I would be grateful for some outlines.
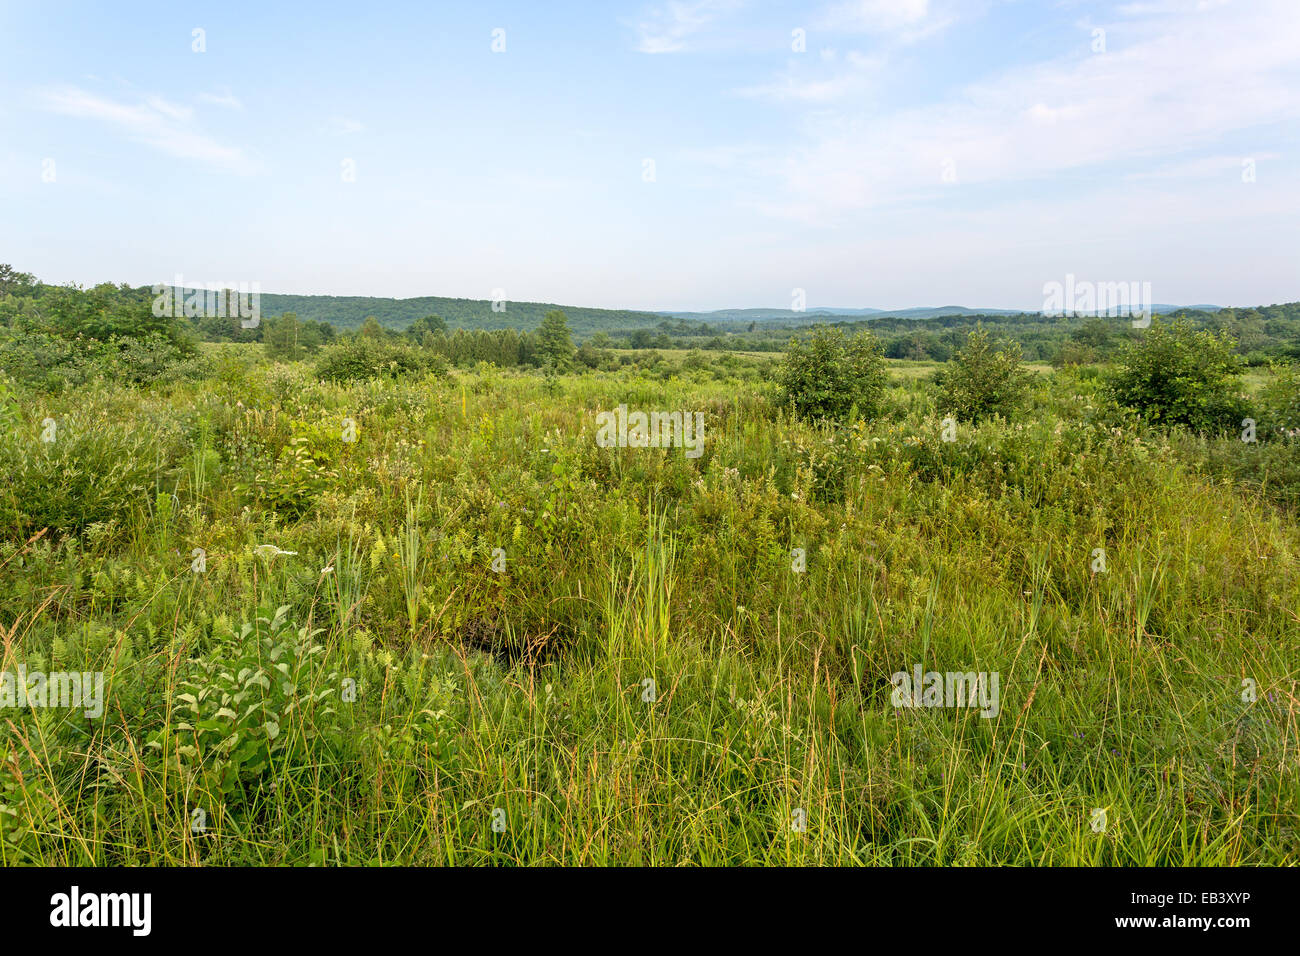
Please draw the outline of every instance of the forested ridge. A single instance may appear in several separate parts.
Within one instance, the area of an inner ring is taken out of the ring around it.
[[[528,334],[540,328],[548,312],[562,312],[575,341],[601,349],[700,349],[706,351],[782,352],[792,338],[806,338],[816,326],[830,326],[851,333],[870,329],[887,358],[947,362],[974,327],[982,326],[1017,343],[1025,360],[1066,366],[1105,361],[1140,334],[1127,316],[1049,316],[1039,313],[969,312],[915,318],[899,314],[844,314],[853,310],[780,313],[776,310],[733,310],[695,315],[720,315],[717,321],[656,313],[506,301],[504,311],[493,311],[491,301],[430,296],[407,299],[261,293],[261,323],[249,329],[231,316],[182,316],[178,327],[167,326],[167,336],[174,341],[178,328],[203,341],[264,342],[293,353],[329,344],[336,336],[368,329],[421,342],[426,333],[447,337],[446,355],[474,355],[491,361],[499,350],[514,354],[516,340],[529,355]],[[151,328],[153,289],[105,283],[89,288],[50,285],[5,265],[0,273],[0,327],[45,332],[58,329],[102,341],[119,331]],[[1251,366],[1300,356],[1300,302],[1212,310],[1156,307],[1165,319],[1183,318],[1198,328],[1231,334],[1239,355]],[[784,317],[742,321],[732,316],[765,312]]]

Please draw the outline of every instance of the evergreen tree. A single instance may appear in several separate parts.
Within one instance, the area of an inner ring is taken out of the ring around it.
[[[572,368],[575,349],[571,337],[566,317],[560,309],[547,312],[537,332],[539,343],[539,350],[542,360],[547,364],[553,365],[557,370],[568,370]]]

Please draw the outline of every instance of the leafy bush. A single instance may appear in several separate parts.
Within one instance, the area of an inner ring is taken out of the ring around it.
[[[273,510],[286,515],[297,517],[307,513],[325,489],[338,478],[337,473],[318,460],[309,449],[309,439],[298,436],[282,448],[272,468],[267,471],[258,473],[251,490],[257,500]]]
[[[34,330],[28,330],[0,339],[0,370],[19,383],[55,393],[66,387],[80,385],[98,376],[102,369],[96,367],[95,358],[102,347],[98,342],[63,337]]]
[[[42,301],[36,322],[59,335],[70,338],[81,337],[105,342],[114,339],[162,337],[192,354],[194,346],[185,326],[170,315],[154,315],[153,297],[146,291],[115,287],[106,283],[87,289],[72,287],[51,287]]]
[[[159,451],[149,432],[127,422],[92,422],[64,419],[55,422],[52,431],[39,424],[0,435],[0,473],[6,477],[0,489],[0,528],[25,537],[45,527],[57,532],[76,532],[91,524],[122,518],[153,496]],[[54,440],[41,440],[44,434]]]
[[[988,331],[980,327],[968,333],[966,342],[934,379],[941,392],[941,409],[964,421],[974,422],[991,415],[1008,415],[1020,406],[1033,375],[1023,367],[1019,347],[1013,343],[995,344]]]
[[[1221,437],[1185,436],[1188,443],[1186,457],[1194,461],[1216,482],[1229,479],[1272,501],[1294,508],[1300,508],[1300,437],[1251,443],[1243,442],[1235,435]]]
[[[151,334],[147,337],[116,339],[109,342],[100,362],[106,378],[131,384],[162,383],[205,378],[210,370],[210,363],[190,348],[162,335]]]
[[[1258,420],[1258,434],[1261,439],[1285,437],[1300,438],[1300,364],[1274,365],[1269,379],[1258,397],[1259,410],[1256,416]]]
[[[68,337],[31,329],[0,340],[0,368],[17,382],[49,392],[57,392],[101,379],[135,385],[162,381],[193,380],[204,377],[209,370],[208,363],[190,347],[158,332],[136,338],[115,338],[105,341],[77,336]]]
[[[399,344],[359,337],[340,342],[323,349],[315,367],[317,378],[335,382],[358,381],[381,377],[396,378],[433,371],[439,374],[445,372],[445,364],[437,356],[426,351]]]
[[[1235,342],[1227,332],[1198,331],[1180,319],[1171,325],[1153,323],[1140,341],[1130,344],[1121,352],[1119,368],[1108,377],[1108,392],[1119,405],[1136,409],[1153,422],[1170,425],[1185,425],[1199,432],[1235,427],[1243,412],[1238,396],[1237,379],[1240,363],[1234,350]]]
[[[856,410],[858,416],[870,418],[877,413],[887,378],[885,363],[878,343],[870,333],[862,331],[849,340],[839,329],[817,328],[806,343],[792,337],[777,376],[783,405],[792,405],[800,417],[844,420]]]
[[[213,791],[228,794],[274,770],[306,757],[314,743],[337,743],[341,737],[341,720],[333,701],[341,685],[338,672],[325,672],[319,661],[326,649],[312,640],[317,633],[295,627],[288,617],[288,605],[258,617],[221,641],[213,653],[191,660],[186,678],[178,683],[183,692],[174,695],[173,724],[153,735],[148,747],[175,755],[182,765],[201,775]]]

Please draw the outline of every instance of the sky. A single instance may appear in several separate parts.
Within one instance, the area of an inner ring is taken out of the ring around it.
[[[807,307],[967,306],[1041,309],[1048,282],[1149,282],[1156,303],[1254,305],[1300,300],[1300,0],[905,0],[586,2],[61,3],[0,1],[0,259],[51,283],[258,283],[262,292],[487,298],[631,309],[790,308],[800,291]]]

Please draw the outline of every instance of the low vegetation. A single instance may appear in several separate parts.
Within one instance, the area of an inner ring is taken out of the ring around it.
[[[1225,344],[1156,323],[1122,361],[1025,375],[1018,355],[964,332],[951,366],[891,366],[872,339],[819,331],[780,360],[715,352],[635,352],[571,341],[560,317],[524,363],[448,357],[433,343],[444,331],[344,335],[288,361],[258,343],[203,344],[152,378],[115,375],[112,363],[59,382],[4,361],[0,445],[0,671],[103,673],[103,713],[13,706],[0,711],[0,864],[939,864],[1230,865],[1294,863],[1300,853],[1296,677],[1300,628],[1300,431],[1293,366],[1280,361],[1247,382],[1220,361]],[[619,407],[704,413],[704,452],[597,445],[596,414]],[[894,706],[892,675],[922,669],[1000,674],[997,714],[962,708]],[[956,410],[957,430],[948,442],[941,420]],[[1260,424],[1245,442],[1237,413]]]

